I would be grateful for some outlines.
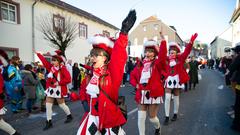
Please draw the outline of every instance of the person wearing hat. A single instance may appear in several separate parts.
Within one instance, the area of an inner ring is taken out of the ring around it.
[[[226,74],[224,75],[232,77],[231,78],[231,81],[233,88],[235,92],[236,98],[235,97],[234,112],[235,116],[232,123],[231,129],[235,130],[239,132],[240,132],[240,69],[240,43],[237,43],[235,47],[233,48],[232,49],[235,54],[235,59],[234,57],[233,61],[228,68]]]
[[[166,42],[161,34],[163,40],[161,41],[160,52],[158,42],[153,40],[149,40],[144,43],[144,58],[142,62],[142,66],[136,66],[134,70],[132,72],[130,78],[130,82],[136,89],[135,101],[138,103],[138,124],[139,134],[141,135],[145,135],[145,123],[147,112],[147,110],[150,118],[150,122],[154,125],[155,131],[155,135],[160,135],[161,133],[161,129],[160,122],[157,116],[159,108],[159,104],[164,102],[163,101],[162,97],[164,94],[164,89],[163,82],[161,78],[162,72],[165,68],[164,68],[166,64],[165,65],[166,58],[164,54],[168,52],[162,48],[162,47],[166,46]]]
[[[90,52],[91,57],[93,64],[93,73],[91,78],[87,84],[86,88],[86,92],[90,97],[90,104],[89,102],[90,109],[88,113],[82,118],[80,126],[78,130],[77,135],[126,135],[121,126],[126,123],[126,120],[120,109],[117,105],[118,96],[118,92],[123,76],[124,66],[127,60],[127,55],[126,48],[128,44],[128,32],[133,26],[136,20],[136,10],[131,10],[126,18],[124,19],[119,37],[115,42],[109,38],[99,34],[89,39],[90,43],[92,44],[93,48]]]
[[[8,56],[4,51],[0,49],[0,129],[6,132],[10,135],[20,135],[20,133],[19,133],[9,124],[3,120],[3,116],[6,112],[6,108],[4,106],[4,97],[5,99],[4,90],[4,80],[2,75],[3,69],[4,66],[5,68],[8,64]]]
[[[67,118],[64,123],[68,123],[72,121],[73,118],[70,111],[69,107],[65,104],[65,100],[64,97],[66,97],[68,93],[67,84],[69,84],[71,82],[71,78],[70,74],[67,69],[65,65],[64,65],[66,60],[61,51],[56,49],[55,54],[52,55],[51,63],[50,63],[46,60],[42,54],[36,52],[37,55],[42,62],[45,67],[48,71],[49,72],[47,76],[46,87],[46,92],[45,90],[46,96],[46,111],[47,119],[45,127],[44,126],[43,130],[46,130],[52,127],[52,108],[54,101],[54,99],[56,99],[60,108],[66,113],[67,117]]]
[[[3,72],[4,82],[7,93],[9,95],[11,102],[11,111],[14,113],[18,113],[22,110],[23,110],[22,106],[23,102],[23,90],[22,79],[19,67],[18,67],[20,63],[20,58],[17,56],[13,56],[10,60],[9,64],[5,69],[6,72]],[[7,73],[7,74],[4,73],[8,72]]]
[[[189,77],[184,67],[185,60],[186,60],[191,51],[193,44],[195,40],[198,35],[196,32],[191,38],[183,53],[180,53],[180,48],[178,44],[174,42],[169,43],[169,54],[167,58],[165,87],[165,118],[164,125],[168,125],[169,121],[169,115],[170,107],[171,95],[172,91],[174,95],[174,115],[172,119],[170,120],[175,121],[176,121],[179,107],[179,90],[184,88],[184,83],[188,82],[189,81]]]

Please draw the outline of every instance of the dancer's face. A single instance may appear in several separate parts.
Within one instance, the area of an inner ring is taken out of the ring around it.
[[[107,59],[108,60],[106,55],[108,54],[104,51],[102,50],[95,50],[93,49],[90,54],[91,58],[91,60],[93,63],[93,67],[96,68],[102,67],[103,65],[107,63]]]
[[[51,62],[53,66],[57,67],[58,65],[59,67],[59,62],[56,58],[52,58]]]
[[[175,56],[177,53],[177,51],[172,49],[172,50],[169,51],[169,55],[171,56]]]
[[[145,55],[147,59],[152,60],[155,58],[155,50],[153,49],[146,49],[145,51]]]

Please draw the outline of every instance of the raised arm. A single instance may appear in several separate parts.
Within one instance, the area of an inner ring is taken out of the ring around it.
[[[49,71],[51,70],[51,65],[44,57],[41,53],[36,53],[38,57],[41,61],[46,69]]]
[[[165,66],[167,58],[167,46],[166,41],[164,37],[160,31],[160,35],[162,39],[162,40],[160,44],[159,52],[158,55],[157,64],[159,64],[158,68],[159,67]]]
[[[113,48],[109,65],[109,69],[110,73],[111,74],[113,91],[114,91],[118,92],[123,76],[124,66],[127,60],[127,55],[126,48],[128,44],[128,37],[127,35],[130,30],[133,26],[136,20],[136,12],[135,10],[131,10],[128,15],[124,20],[122,23],[122,26],[121,31],[119,37],[116,41]]]
[[[192,49],[194,42],[198,35],[196,32],[195,34],[191,36],[191,38],[184,51],[180,56],[183,61],[185,61],[190,53]]]

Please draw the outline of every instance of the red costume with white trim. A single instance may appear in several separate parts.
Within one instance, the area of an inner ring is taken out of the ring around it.
[[[188,81],[189,81],[189,77],[184,67],[185,60],[186,60],[192,49],[193,43],[197,36],[197,34],[196,34],[192,36],[190,41],[187,45],[183,53],[179,53],[175,56],[168,56],[167,58],[166,73],[166,78],[165,87],[169,88],[173,83],[174,86],[170,87],[171,88],[180,88],[177,86],[182,85]],[[172,78],[173,82],[168,82],[172,80],[168,78],[176,77],[176,79],[179,84],[175,84],[177,83],[173,81],[175,80],[173,79]],[[180,50],[177,44],[175,46],[177,50],[178,53]],[[167,47],[165,44],[163,48],[166,52],[167,49]],[[167,54],[168,53],[164,54],[167,55]],[[170,48],[171,50],[171,47]]]
[[[60,64],[60,65],[59,69],[55,69],[52,64],[47,61],[42,54],[38,53],[37,54],[37,55],[43,64],[44,66],[48,71],[48,72],[52,72],[53,73],[55,77],[47,78],[46,89],[46,90],[50,87],[57,87],[57,86],[53,84],[57,82],[58,82],[58,86],[60,86],[61,92],[61,97],[62,97],[66,96],[68,91],[67,86],[67,84],[71,82],[71,78],[70,74],[67,69],[65,65]],[[55,79],[58,78],[58,80]]]
[[[139,87],[136,92],[135,99],[136,102],[139,103],[141,102],[141,91],[144,90],[148,90],[150,91],[149,96],[153,98],[160,97],[164,95],[164,90],[163,83],[161,79],[162,72],[165,70],[165,66],[166,56],[167,50],[163,48],[166,47],[166,42],[164,39],[161,43],[160,48],[160,50],[158,54],[158,58],[152,61],[151,63],[153,62],[155,63],[151,64],[151,75],[146,86],[142,86],[144,85],[140,84],[140,80],[144,66],[136,66],[130,75],[130,84],[136,87],[137,83]],[[143,65],[149,62],[145,61],[144,60]]]
[[[87,85],[85,85],[86,89],[82,86],[81,90],[86,90],[86,93],[91,96],[90,99],[90,112],[82,118],[82,122],[78,131],[78,135],[84,135],[89,134],[89,121],[93,121],[97,128],[99,130],[103,132],[112,134],[113,133],[112,129],[126,123],[126,120],[123,115],[120,109],[116,105],[116,104],[111,101],[101,92],[100,88],[105,91],[116,103],[118,99],[119,89],[123,76],[123,72],[124,66],[127,60],[127,56],[126,47],[128,43],[128,38],[126,34],[120,33],[119,37],[114,44],[112,50],[104,47],[107,52],[111,54],[109,64],[99,68],[93,70],[93,76],[90,81]],[[81,93],[80,96],[81,99],[88,99],[85,94]],[[104,75],[104,81],[103,85],[99,82],[101,77]],[[93,47],[97,47],[97,46],[93,44]],[[101,88],[97,87],[100,85]],[[102,46],[98,48],[103,48]],[[98,133],[100,131],[95,131]],[[108,43],[103,42],[106,44]],[[99,44],[102,45],[104,44]]]

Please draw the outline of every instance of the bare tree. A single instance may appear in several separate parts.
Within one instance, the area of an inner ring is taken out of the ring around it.
[[[66,57],[65,55],[65,51],[71,44],[75,39],[77,36],[77,23],[74,23],[71,18],[70,16],[66,16],[59,14],[48,13],[50,14],[43,16],[42,15],[39,19],[39,29],[43,35],[45,40],[49,41],[51,43],[50,46],[56,49],[58,49],[62,51],[64,56]]]

